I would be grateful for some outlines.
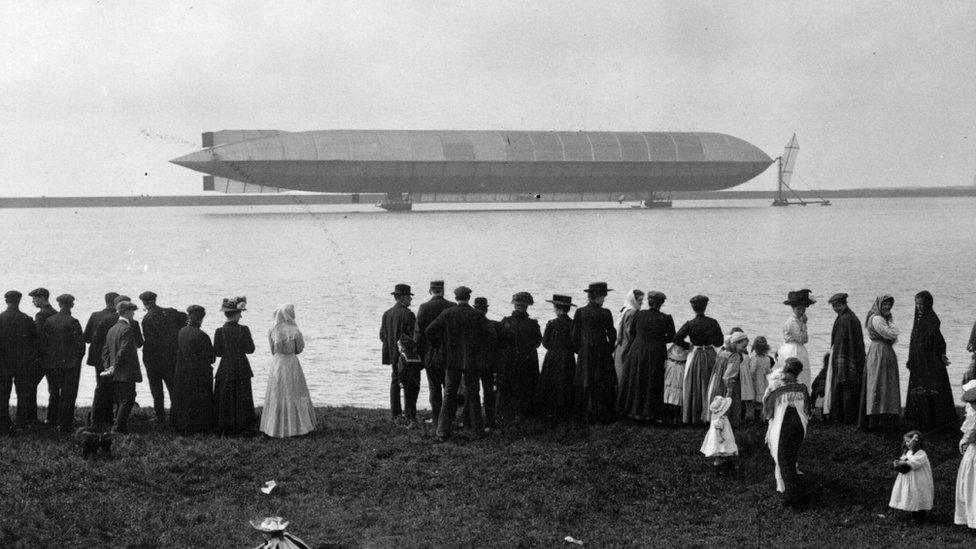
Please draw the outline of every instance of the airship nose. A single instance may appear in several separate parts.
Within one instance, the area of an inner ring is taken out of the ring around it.
[[[199,171],[203,171],[214,163],[215,159],[209,150],[202,150],[170,160],[170,162],[187,168]]]

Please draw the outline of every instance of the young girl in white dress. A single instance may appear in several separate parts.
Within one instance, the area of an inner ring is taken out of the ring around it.
[[[260,430],[268,436],[280,438],[307,434],[316,428],[316,414],[301,366],[297,356],[304,350],[303,336],[296,324],[294,306],[289,303],[276,310],[274,323],[269,332],[269,343],[273,356],[272,364],[269,369],[266,397],[260,425]]]
[[[903,440],[901,457],[893,462],[893,467],[898,473],[892,490],[889,506],[894,509],[911,513],[914,520],[924,518],[926,512],[932,509],[934,497],[934,483],[931,465],[924,449],[920,431],[913,430],[905,434]]]
[[[955,513],[954,522],[958,525],[965,525],[972,529],[976,529],[976,380],[970,380],[962,386],[964,392],[962,399],[966,404],[965,409],[966,415],[961,430],[963,435],[959,443],[959,449],[962,457],[957,474],[955,496]]]
[[[738,451],[732,427],[728,419],[727,414],[732,404],[732,398],[716,395],[710,404],[709,408],[711,420],[709,428],[700,450],[708,458],[713,458],[713,468],[716,476],[722,476],[724,468],[735,469],[731,458],[738,455]]]

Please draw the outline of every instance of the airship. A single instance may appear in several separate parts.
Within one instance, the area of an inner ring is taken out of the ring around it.
[[[228,192],[262,192],[297,191],[350,194],[377,193],[386,198],[378,205],[390,210],[409,210],[414,202],[473,202],[511,200],[561,201],[638,200],[647,207],[666,202],[671,191],[706,191],[726,189],[746,182],[764,172],[774,161],[760,149],[741,139],[720,133],[655,132],[366,130],[331,130],[292,132],[273,130],[226,130],[202,134],[202,149],[170,161],[175,164],[204,173],[204,189]]]

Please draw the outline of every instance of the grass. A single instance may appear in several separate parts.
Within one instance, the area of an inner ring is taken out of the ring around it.
[[[715,479],[705,458],[698,453],[704,431],[619,424],[604,426],[526,424],[497,432],[485,440],[433,444],[433,432],[392,427],[386,411],[350,408],[321,408],[321,428],[309,436],[287,440],[221,438],[209,436],[180,437],[137,415],[131,423],[132,434],[114,442],[114,459],[85,461],[70,438],[47,431],[0,438],[1,547],[120,547],[254,547],[263,539],[246,524],[248,519],[279,514],[292,522],[288,530],[313,546],[564,546],[568,534],[591,546],[720,545],[866,546],[974,544],[976,534],[952,524],[958,431],[928,437],[927,443],[936,483],[936,507],[927,523],[915,525],[894,520],[886,507],[895,473],[888,464],[899,455],[900,438],[861,434],[849,428],[812,423],[799,462],[814,489],[809,507],[794,512],[780,507],[762,426],[742,427],[735,433],[741,450],[736,476]],[[259,486],[274,478],[282,489],[271,496],[260,493]]]

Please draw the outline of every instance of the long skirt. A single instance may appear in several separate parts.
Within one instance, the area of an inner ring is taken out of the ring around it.
[[[238,379],[229,379],[218,378],[215,387],[215,394],[217,418],[217,431],[222,434],[249,434],[255,429],[256,417],[253,401],[251,379],[246,377]]]
[[[955,494],[955,513],[954,522],[958,525],[964,525],[976,530],[976,445],[970,443],[962,457],[957,474]]]
[[[897,359],[891,345],[883,341],[877,340],[872,340],[867,355],[864,377],[862,401],[864,405],[863,411],[866,416],[886,414],[901,414],[900,386]]]
[[[694,347],[688,356],[684,373],[682,403],[682,421],[686,424],[697,424],[708,423],[708,387],[715,361],[716,353],[715,348],[710,346]]]
[[[660,419],[662,415],[662,408],[664,397],[664,386],[665,362],[667,357],[666,344],[662,342],[647,342],[639,336],[631,346],[623,368],[623,378],[618,386],[617,409],[620,414],[638,420]]]
[[[685,363],[676,361],[669,358],[665,364],[664,399],[664,403],[670,405],[681,406],[682,402],[683,381],[684,375]]]
[[[174,390],[171,395],[171,407],[170,420],[175,431],[185,433],[208,432],[214,428],[215,418],[212,368],[207,365],[196,372],[191,371],[187,372],[177,370],[174,382]]]
[[[264,408],[261,417],[260,430],[267,435],[280,438],[307,434],[316,428],[316,414],[298,357],[293,354],[275,354],[270,368]]]
[[[778,348],[777,355],[776,369],[782,369],[785,363],[788,358],[795,357],[799,359],[803,365],[801,373],[797,376],[797,380],[807,386],[808,390],[812,388],[812,374],[810,370],[810,362],[807,350],[804,345],[792,342],[790,343],[785,343]]]

